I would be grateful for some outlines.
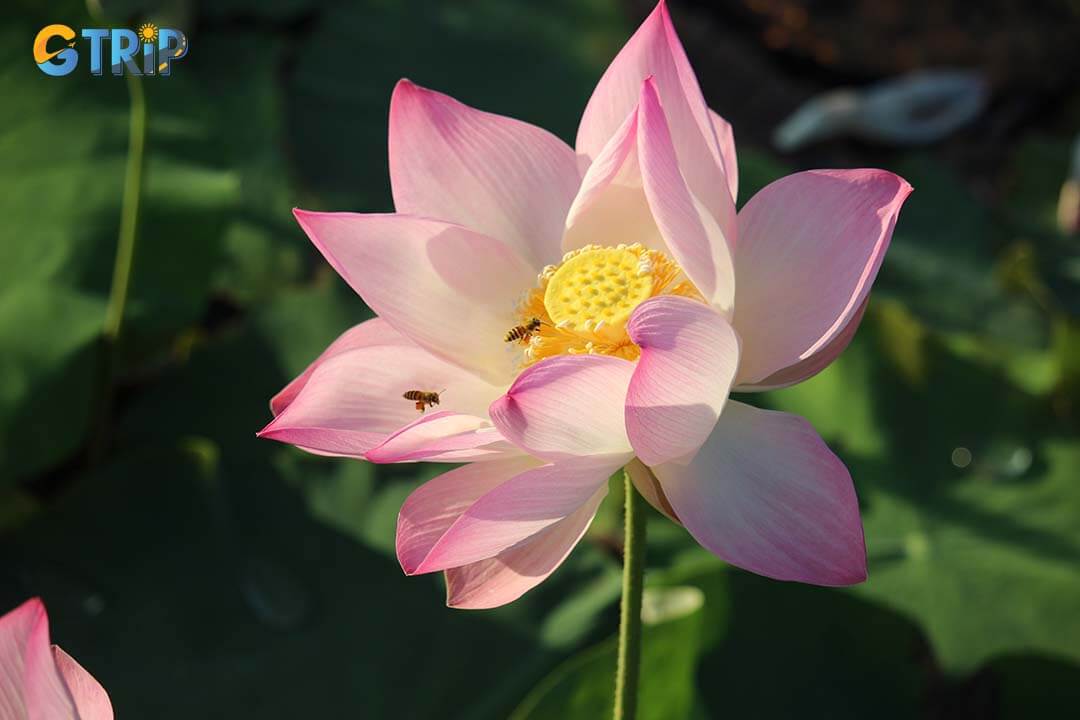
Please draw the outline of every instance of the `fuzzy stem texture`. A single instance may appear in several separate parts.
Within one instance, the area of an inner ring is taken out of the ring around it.
[[[625,494],[624,537],[624,558],[614,706],[614,720],[634,720],[636,715],[640,667],[642,624],[641,616],[646,529],[643,499],[634,486],[629,473],[624,471]]]

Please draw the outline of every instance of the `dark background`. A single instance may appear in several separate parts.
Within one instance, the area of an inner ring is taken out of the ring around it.
[[[580,113],[599,75],[652,5],[628,0],[435,2],[221,1],[105,2],[109,23],[133,28],[146,19],[185,30],[192,46],[170,77],[145,79],[149,121],[138,245],[123,333],[115,348],[100,340],[119,223],[130,107],[127,81],[111,77],[45,77],[31,62],[32,38],[45,23],[96,26],[81,3],[17,0],[0,12],[0,611],[40,594],[49,608],[54,638],[103,682],[122,718],[462,717],[598,717],[607,711],[617,610],[620,537],[618,483],[586,539],[554,576],[519,602],[490,613],[446,610],[438,577],[403,578],[392,549],[397,508],[415,485],[443,470],[431,465],[384,467],[314,457],[253,437],[269,418],[268,399],[340,332],[371,314],[321,260],[291,218],[290,208],[391,211],[385,142],[389,92],[402,75],[484,109],[534,122],[572,142]],[[695,585],[706,593],[702,609],[647,629],[642,703],[645,718],[1024,718],[1069,716],[1080,706],[1080,325],[1080,240],[1057,229],[1054,212],[1080,120],[1080,5],[1075,1],[675,2],[670,9],[710,105],[733,123],[739,146],[740,204],[765,183],[800,168],[882,166],[904,175],[917,189],[903,211],[862,329],[842,359],[811,382],[757,399],[808,417],[852,470],[863,506],[871,580],[857,588],[832,590],[772,582],[723,566],[660,516],[651,518],[647,585]],[[804,99],[833,86],[865,84],[912,69],[947,66],[984,71],[994,93],[981,117],[945,140],[916,150],[840,138],[784,155],[769,148],[771,133]]]

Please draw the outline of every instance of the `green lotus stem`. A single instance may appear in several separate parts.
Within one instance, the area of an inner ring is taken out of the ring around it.
[[[131,99],[129,133],[129,145],[122,200],[120,226],[104,332],[107,341],[114,344],[120,337],[129,288],[137,235],[137,228],[142,187],[142,178],[146,129],[146,107],[141,78],[134,75],[126,75]]]
[[[644,559],[646,535],[645,512],[642,498],[633,485],[629,472],[624,471],[625,494],[624,526],[625,530],[622,589],[614,706],[614,720],[633,720],[636,716],[640,667],[642,624],[641,617]]]
[[[108,441],[108,428],[112,408],[114,379],[118,349],[129,291],[136,246],[139,212],[142,192],[147,113],[144,91],[140,76],[125,73],[130,98],[128,151],[121,205],[121,217],[112,277],[103,330],[103,364],[95,418],[95,435],[90,448],[91,460],[100,458]],[[104,13],[98,0],[87,0],[87,9],[99,25],[105,25]]]

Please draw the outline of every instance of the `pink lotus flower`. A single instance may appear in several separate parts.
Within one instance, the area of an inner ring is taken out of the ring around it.
[[[99,683],[73,659],[56,645],[50,645],[47,614],[41,601],[35,597],[0,618],[0,717],[4,720],[113,720],[113,711],[108,696]]]
[[[400,510],[397,537],[398,558],[407,574],[445,571],[450,606],[483,609],[510,602],[554,572],[586,530],[607,490],[608,476],[626,466],[642,495],[727,562],[770,577],[827,585],[855,584],[865,578],[865,549],[855,493],[848,471],[804,419],[727,399],[729,394],[790,386],[821,371],[845,348],[857,328],[909,184],[882,170],[824,170],[794,174],[765,187],[736,214],[736,156],[730,124],[708,109],[662,2],[614,60],[585,109],[574,150],[539,127],[479,111],[402,79],[391,99],[389,153],[396,214],[294,212],[300,224],[323,255],[379,316],[346,332],[270,403],[276,417],[260,434],[319,453],[386,462],[434,461],[468,462],[417,489]]]

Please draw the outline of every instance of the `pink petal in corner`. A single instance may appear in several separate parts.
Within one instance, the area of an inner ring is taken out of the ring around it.
[[[0,716],[7,720],[112,720],[112,710],[107,695],[97,682],[62,651],[50,645],[48,620],[44,605],[35,597],[0,618]]]
[[[113,720],[114,714],[111,703],[107,693],[98,681],[67,653],[54,644],[52,649],[56,666],[64,680],[72,696],[81,720]]]

